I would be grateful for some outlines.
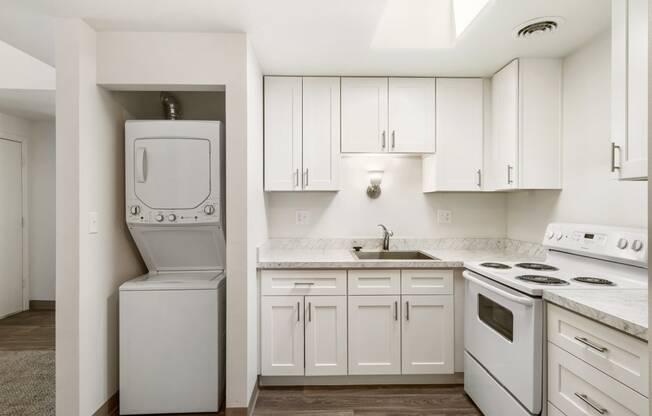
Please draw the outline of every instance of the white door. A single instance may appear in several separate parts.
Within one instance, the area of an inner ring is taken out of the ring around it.
[[[342,152],[357,153],[371,153],[384,152],[388,150],[388,138],[387,134],[388,124],[388,78],[341,78],[341,125],[342,143],[341,148]]]
[[[436,83],[435,78],[389,78],[389,148],[390,152],[414,153],[435,153],[435,99]]]
[[[348,296],[349,344],[349,375],[388,375],[401,373],[401,347],[400,296]]]
[[[424,173],[428,171],[435,176],[431,178],[424,178],[424,191],[475,191],[482,190],[483,184],[483,152],[484,108],[483,80],[471,78],[438,78],[436,92],[436,122],[437,154],[424,159],[424,165],[434,164],[434,168],[424,167]],[[425,184],[432,184],[428,188]]]
[[[302,81],[300,77],[265,77],[264,82],[264,165],[265,175],[264,182],[266,191],[289,191],[301,189],[302,129]]]
[[[0,218],[0,318],[18,312],[22,310],[22,179],[21,153],[22,149],[21,143],[0,138],[0,207],[2,211]]]
[[[340,77],[303,77],[303,189],[325,191],[339,189],[340,137]]]
[[[330,375],[347,375],[347,307],[346,296],[310,296],[305,298],[306,311],[305,316],[305,376]]]
[[[518,187],[517,179],[518,175],[517,157],[518,153],[518,121],[519,91],[518,87],[519,79],[519,65],[518,60],[514,60],[493,76],[492,81],[492,142],[493,148],[492,175],[496,189],[513,189]]]
[[[284,376],[293,375],[304,376],[304,296],[262,296],[261,301],[261,339],[265,341],[261,343],[261,353],[262,375]]]
[[[144,138],[134,140],[134,187],[136,195],[144,204],[153,209],[190,209],[198,207],[210,196],[211,186],[211,180],[210,141],[206,139],[184,138]]]
[[[612,139],[616,148],[612,150],[612,169],[615,173],[615,177],[621,179],[647,179],[648,79],[648,0],[623,0],[612,2]]]
[[[454,336],[453,295],[413,295],[402,297],[403,320],[402,327],[402,374],[452,374],[454,370]]]

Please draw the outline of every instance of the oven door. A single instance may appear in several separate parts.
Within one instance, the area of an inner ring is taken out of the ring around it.
[[[530,297],[492,280],[467,270],[464,271],[465,285],[465,350],[474,358],[513,396],[531,413],[536,414],[541,413],[542,401],[542,337],[543,329],[542,316],[543,305],[541,299]]]

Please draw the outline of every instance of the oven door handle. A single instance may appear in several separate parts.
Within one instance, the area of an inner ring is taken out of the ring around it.
[[[530,307],[534,306],[534,302],[532,299],[511,294],[511,293],[502,290],[473,276],[470,272],[464,270],[463,274],[464,278],[469,281],[500,296],[520,304]]]

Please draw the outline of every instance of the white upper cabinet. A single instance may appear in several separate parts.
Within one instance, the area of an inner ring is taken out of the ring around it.
[[[265,77],[264,91],[265,177],[265,191],[299,191],[304,190],[337,191],[339,186],[340,100],[339,77],[321,78],[303,77]]]
[[[435,78],[346,78],[342,79],[342,153],[382,153],[386,152],[407,153],[431,153],[435,151]]]
[[[483,189],[484,88],[483,80],[479,78],[437,78],[436,83],[436,128],[437,154],[423,158],[423,192],[446,191],[479,191]]]
[[[524,189],[559,189],[561,185],[561,59],[544,59],[522,58],[512,61],[492,77],[492,92],[491,183],[492,187],[497,190]]]
[[[389,152],[410,153],[435,153],[435,100],[436,82],[434,78],[389,78],[389,133],[388,148]]]
[[[619,0],[612,2],[612,120],[611,169],[616,179],[631,180],[647,179],[648,99],[648,0]]]
[[[303,77],[303,190],[332,191],[338,190],[339,182],[340,148],[340,77]]]
[[[387,151],[388,107],[388,78],[342,78],[342,120],[341,124],[342,134],[342,152],[355,153],[374,153]]]

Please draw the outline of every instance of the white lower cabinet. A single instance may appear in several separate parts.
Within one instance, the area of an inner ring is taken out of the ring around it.
[[[261,347],[262,375],[304,375],[304,326],[303,315],[304,296],[263,296],[261,302]]]
[[[348,300],[349,342],[349,375],[388,375],[401,373],[401,341],[400,296],[350,296]]]
[[[454,372],[454,304],[452,295],[438,296],[414,295],[410,296],[402,296],[403,319],[402,324],[402,374],[448,374]]]
[[[305,301],[306,306],[305,331],[305,376],[347,375],[347,305],[345,296],[306,296]]]

